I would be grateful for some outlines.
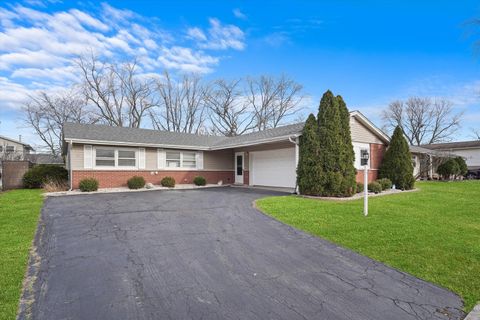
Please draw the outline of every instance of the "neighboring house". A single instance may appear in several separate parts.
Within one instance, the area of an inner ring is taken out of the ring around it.
[[[296,182],[296,167],[298,160],[298,139],[305,123],[294,124],[234,137],[209,136],[142,129],[66,123],[64,127],[64,149],[67,156],[67,165],[70,175],[72,188],[78,188],[79,182],[82,178],[93,177],[98,179],[101,187],[114,187],[126,185],[127,180],[134,175],[143,176],[147,182],[158,184],[163,177],[172,175],[178,183],[192,183],[194,177],[200,175],[206,178],[208,183],[218,183],[263,186],[295,188]],[[360,154],[364,149],[369,151],[370,182],[375,179],[389,138],[358,111],[352,111],[350,125],[356,158],[355,167],[360,170]],[[363,173],[359,170],[357,181],[363,181]]]
[[[35,150],[31,146],[19,140],[15,140],[4,136],[0,136],[0,162],[3,160],[25,160],[26,155],[30,154],[30,152]]]
[[[442,152],[446,154],[453,154],[465,158],[469,171],[480,171],[480,140],[475,141],[464,141],[447,143],[443,143],[424,145],[422,147],[439,152]]]
[[[27,158],[28,160],[37,165],[39,164],[58,165],[64,165],[64,161],[62,157],[60,156],[55,156],[49,153],[37,153],[35,154],[30,154]]]
[[[441,151],[433,150],[418,146],[414,146],[410,145],[410,150],[412,158],[412,162],[414,171],[413,174],[416,179],[438,179],[437,169],[439,165],[445,161],[445,159],[458,156],[458,154],[448,153]]]

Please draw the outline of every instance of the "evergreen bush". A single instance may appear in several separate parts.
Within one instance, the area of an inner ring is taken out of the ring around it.
[[[465,176],[468,172],[468,167],[464,158],[459,156],[460,157],[456,157],[455,160],[458,164],[459,168],[459,172],[458,175],[463,176]]]
[[[356,192],[359,193],[363,192],[364,190],[364,184],[359,182],[357,182],[356,185]]]
[[[387,178],[381,178],[383,179],[378,179],[377,182],[381,185],[382,189],[382,191],[391,189],[393,184],[391,180]]]
[[[176,183],[174,178],[169,176],[165,177],[161,180],[161,185],[164,187],[172,188],[175,187],[175,183]]]
[[[452,176],[457,175],[460,173],[460,168],[459,164],[456,159],[452,158],[450,158],[438,166],[437,171],[437,173],[441,175],[444,179],[450,179]]]
[[[319,160],[319,152],[318,129],[317,121],[314,115],[310,114],[306,122],[301,135],[299,143],[299,160],[297,168],[297,183],[300,194],[311,195],[318,195],[322,193],[322,186],[320,181],[321,173],[320,175],[321,166],[318,164]]]
[[[135,176],[128,179],[127,184],[128,188],[131,189],[139,189],[144,187],[146,183],[145,179],[143,177],[139,176]]]
[[[196,176],[193,180],[194,184],[197,186],[205,186],[207,182],[205,178],[202,176]]]
[[[54,182],[63,183],[68,180],[68,171],[64,168],[60,166],[56,165],[36,165],[28,170],[23,177],[23,184],[25,188],[33,189],[34,188],[41,188],[45,183],[50,182]]]
[[[88,192],[97,191],[98,189],[99,183],[97,179],[93,178],[84,178],[86,179],[82,179],[79,184],[79,189],[83,192]]]
[[[375,182],[370,182],[368,185],[368,191],[373,192],[376,194],[381,193],[382,189],[382,187],[379,182],[373,181]]]
[[[392,136],[389,146],[386,151],[381,165],[379,171],[379,178],[388,178],[395,185],[397,189],[408,190],[413,188],[415,180],[413,176],[413,168],[409,146],[404,136],[402,129],[398,126],[397,126]]]

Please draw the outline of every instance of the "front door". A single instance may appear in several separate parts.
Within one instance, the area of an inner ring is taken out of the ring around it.
[[[235,184],[244,184],[244,153],[242,152],[239,152],[235,153]]]

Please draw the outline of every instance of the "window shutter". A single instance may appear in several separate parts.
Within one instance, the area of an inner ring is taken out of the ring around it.
[[[92,145],[84,145],[84,167],[85,169],[89,169],[93,168],[93,152]]]
[[[138,153],[138,168],[141,169],[145,169],[146,165],[145,148],[139,148]]]
[[[166,154],[165,150],[161,149],[158,149],[158,164],[158,169],[164,169],[166,166]]]
[[[198,151],[197,153],[196,151],[196,168],[199,170],[203,170],[204,166],[203,161],[203,153],[202,151]]]

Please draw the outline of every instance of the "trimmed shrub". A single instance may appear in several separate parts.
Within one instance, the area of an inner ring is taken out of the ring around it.
[[[97,179],[93,178],[84,178],[86,179],[82,179],[79,184],[79,189],[83,192],[88,192],[97,191],[98,189],[99,183]]]
[[[408,143],[405,138],[402,129],[398,126],[397,126],[391,138],[390,145],[385,153],[379,172],[379,178],[388,178],[395,185],[397,189],[408,190],[413,188],[415,180],[413,176],[413,165],[411,160],[411,156]]]
[[[144,178],[140,176],[135,176],[128,179],[127,184],[128,188],[131,189],[139,189],[144,187],[146,182]]]
[[[391,189],[393,184],[391,180],[387,178],[381,178],[383,179],[378,179],[377,182],[381,185],[382,191]]]
[[[197,186],[205,186],[207,182],[205,178],[201,176],[196,176],[193,180],[194,184]]]
[[[382,189],[382,185],[381,187],[380,183],[373,181],[375,182],[370,182],[368,185],[368,189],[370,192],[374,192],[376,194],[381,193]]]
[[[463,176],[465,176],[468,172],[468,167],[464,158],[462,157],[456,157],[455,160],[458,164],[459,168],[459,172],[458,175]]]
[[[169,176],[166,177],[165,177],[161,180],[161,184],[163,187],[167,187],[171,188],[175,187],[175,183],[176,183],[174,178]]]
[[[454,175],[458,175],[460,172],[460,167],[456,159],[451,158],[439,165],[437,169],[437,173],[441,175],[444,179],[450,179],[450,177]]]
[[[60,166],[54,165],[36,165],[30,169],[24,174],[23,179],[23,184],[25,188],[33,189],[34,188],[41,188],[45,183],[50,182],[66,182],[68,179],[68,171],[64,168]]]
[[[356,185],[356,192],[359,193],[363,192],[364,190],[364,184],[359,182],[357,182]]]

